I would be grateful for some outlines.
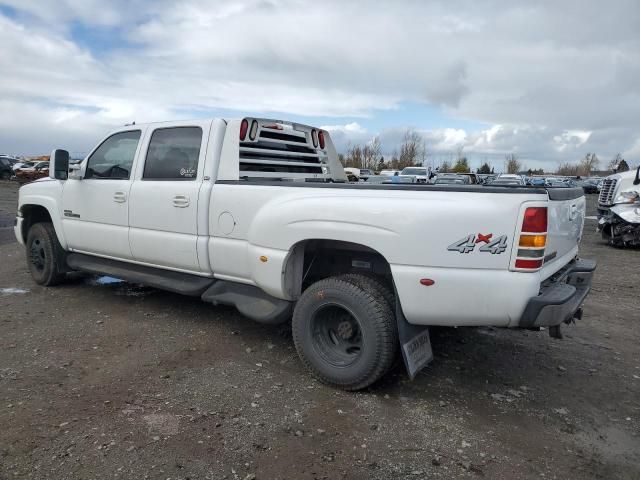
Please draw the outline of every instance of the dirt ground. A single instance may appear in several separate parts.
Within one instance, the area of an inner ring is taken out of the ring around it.
[[[291,341],[275,329],[250,322],[230,308],[216,307],[177,295],[124,283],[102,283],[95,277],[77,276],[58,288],[42,288],[33,283],[26,269],[23,249],[14,241],[11,227],[16,206],[17,186],[6,181],[0,184],[0,479],[26,478],[49,479],[119,478],[204,479],[338,479],[455,478],[640,479],[640,250],[619,250],[603,245],[595,232],[595,220],[587,219],[581,255],[600,262],[583,320],[564,329],[565,340],[552,340],[545,331],[539,332],[483,328],[431,329],[435,360],[412,382],[399,366],[373,389],[358,393],[345,393],[318,384],[301,366]],[[590,195],[588,215],[595,215],[595,195]]]

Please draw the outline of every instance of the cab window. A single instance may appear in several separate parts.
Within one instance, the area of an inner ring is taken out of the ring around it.
[[[151,137],[146,157],[143,176],[143,180],[177,180],[182,181],[195,180],[197,174],[198,162],[203,133],[201,127],[175,127],[158,129],[154,131]]]
[[[140,130],[116,133],[105,140],[93,153],[89,158],[85,174],[85,178],[103,179],[129,179],[135,155],[141,134]]]

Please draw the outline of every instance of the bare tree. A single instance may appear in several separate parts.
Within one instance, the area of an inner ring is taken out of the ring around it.
[[[426,158],[426,146],[423,138],[419,133],[409,128],[404,134],[403,141],[400,148],[399,161],[399,169],[415,165],[422,165]]]
[[[521,164],[518,160],[517,156],[514,152],[509,154],[505,155],[505,163],[504,167],[505,173],[514,174],[518,173],[521,169]]]
[[[442,162],[438,170],[438,172],[443,173],[450,173],[452,170],[451,164],[446,160]]]
[[[607,169],[612,171],[615,172],[617,171],[620,164],[624,159],[621,154],[622,153],[617,153],[609,162],[607,165]]]
[[[598,168],[599,160],[595,153],[587,153],[584,158],[580,161],[578,174],[589,177],[592,174],[590,173]]]
[[[578,165],[572,164],[568,162],[567,162],[560,164],[556,172],[556,174],[564,176],[577,176],[580,168]]]
[[[381,146],[380,141],[378,136],[376,136],[366,145],[362,149],[362,166],[359,168],[364,168],[374,170],[377,168],[381,154]]]

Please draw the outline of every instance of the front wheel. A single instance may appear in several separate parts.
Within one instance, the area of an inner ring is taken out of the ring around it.
[[[46,286],[53,286],[60,283],[65,278],[65,252],[62,248],[57,238],[54,227],[51,223],[37,223],[32,225],[28,232],[26,245],[27,265],[34,281],[39,284]]]
[[[319,281],[309,287],[301,296],[295,307],[292,323],[293,338],[298,354],[305,365],[319,380],[330,385],[347,390],[359,390],[367,387],[383,376],[393,364],[396,354],[398,341],[394,314],[388,302],[371,284],[368,278],[333,277]]]

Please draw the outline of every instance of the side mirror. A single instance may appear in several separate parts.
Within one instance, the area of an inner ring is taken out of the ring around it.
[[[51,154],[50,159],[49,170],[49,174],[50,178],[61,180],[65,180],[68,178],[69,162],[69,152],[65,150],[59,149],[55,149]]]

